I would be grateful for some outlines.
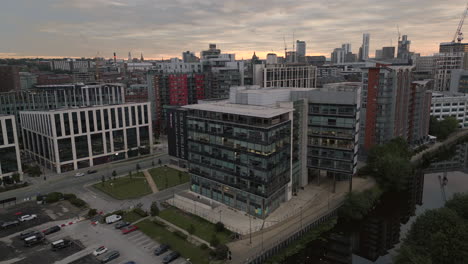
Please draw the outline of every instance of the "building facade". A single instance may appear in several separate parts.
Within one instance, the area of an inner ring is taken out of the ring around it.
[[[438,120],[442,120],[448,117],[452,117],[456,118],[459,122],[460,128],[468,128],[468,96],[464,95],[450,95],[446,94],[434,93],[432,98],[430,115],[437,118]]]
[[[430,87],[427,83],[413,83],[412,78],[412,71],[414,66],[390,66],[377,64],[376,66],[364,69],[362,80],[363,88],[361,114],[361,132],[360,144],[365,152],[370,150],[374,145],[383,144],[396,137],[402,137],[411,144],[417,144],[425,140],[427,133],[423,132],[429,117],[426,113],[429,111],[430,100],[429,91]]]
[[[454,53],[441,53],[435,54],[434,65],[434,76],[435,82],[434,87],[435,91],[449,91],[450,89],[452,73],[452,70],[457,70],[461,69],[464,70],[468,70],[468,53],[462,52],[458,52]]]
[[[22,171],[22,167],[16,126],[15,117],[12,115],[0,115],[0,179],[1,181],[0,185],[7,183],[13,183],[10,179],[9,182],[6,178],[11,176],[17,172],[20,176],[20,181],[23,175]]]
[[[307,65],[272,64],[258,64],[254,66],[254,78],[253,82],[255,85],[259,85],[263,87],[280,87],[303,88],[312,88],[316,87],[317,71],[317,66]]]
[[[20,83],[19,66],[0,65],[0,92],[6,92],[20,90],[21,86]]]
[[[149,103],[124,104],[43,111],[20,111],[24,148],[27,155],[40,164],[58,173],[94,166],[110,162],[152,153],[153,139],[152,133],[151,114]]]
[[[363,36],[363,40],[361,48],[361,55],[360,60],[364,61],[368,59],[369,57],[370,38],[370,34],[368,33],[364,33]]]

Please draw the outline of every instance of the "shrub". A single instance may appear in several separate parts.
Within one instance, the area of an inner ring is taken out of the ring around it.
[[[87,203],[83,200],[79,198],[73,198],[69,200],[71,204],[72,204],[77,207],[83,207],[87,205]]]
[[[199,247],[200,247],[200,249],[204,250],[208,249],[208,246],[206,244],[202,243]]]
[[[215,251],[214,250],[216,259],[221,260],[223,260],[227,258],[227,254],[229,249],[228,248],[226,245],[221,245],[223,244],[216,246]]]
[[[141,216],[141,217],[145,217],[149,215],[148,214],[147,212],[140,208],[137,208],[133,209],[133,212]]]
[[[47,194],[45,198],[46,203],[53,203],[58,202],[58,201],[63,199],[63,194],[59,192],[54,192]]]
[[[210,240],[210,242],[209,240],[211,246],[214,247],[218,246],[220,243],[220,242],[217,236],[213,234]]]
[[[88,214],[87,214],[89,218],[91,218],[95,216],[96,214],[97,216],[97,210],[93,208],[91,208],[90,210],[89,208]]]
[[[177,231],[172,232],[175,233],[173,234],[185,240],[187,239],[187,235],[177,230]]]
[[[76,199],[77,198],[75,194],[65,193],[67,194],[63,194],[63,198],[66,200]]]
[[[151,205],[150,209],[152,217],[153,216],[158,216],[159,214],[159,208],[156,202],[153,202]]]
[[[215,225],[215,231],[218,232],[223,232],[225,229],[225,227],[223,223],[221,222],[217,222]]]

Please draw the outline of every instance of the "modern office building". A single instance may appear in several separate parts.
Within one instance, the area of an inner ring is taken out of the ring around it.
[[[451,74],[452,70],[457,70],[461,69],[464,70],[468,70],[468,53],[464,52],[455,52],[453,53],[439,53],[434,55],[434,78],[435,80],[434,89],[441,92],[450,90],[451,78]]]
[[[51,70],[53,70],[72,71],[82,69],[88,69],[94,67],[94,63],[90,60],[82,60],[70,59],[67,59],[63,60],[54,60],[50,61],[50,66]]]
[[[15,91],[20,90],[20,81],[19,68],[18,66],[0,65],[0,92],[4,92]]]
[[[229,100],[207,100],[198,104],[168,109],[167,127],[171,127],[172,135],[168,138],[170,153],[178,164],[186,157],[191,175],[191,190],[197,193],[232,207],[249,213],[257,217],[264,218],[277,208],[281,202],[288,200],[303,187],[312,182],[317,183],[328,180],[337,181],[350,181],[356,172],[358,146],[360,93],[361,83],[342,83],[329,85],[321,89],[311,88],[287,88],[250,86],[231,87]]]
[[[409,60],[411,57],[410,47],[411,41],[409,40],[407,35],[403,35],[401,39],[399,39],[398,44],[397,58],[400,59]]]
[[[331,63],[334,64],[343,64],[345,61],[345,54],[346,54],[343,48],[335,48],[333,52],[331,54]]]
[[[440,43],[439,50],[440,53],[447,53],[468,52],[468,43],[449,42],[444,42],[446,43]]]
[[[297,62],[302,63],[306,62],[305,61],[306,51],[306,42],[304,41],[297,40],[296,43],[296,50]]]
[[[361,55],[360,60],[363,61],[367,60],[369,57],[370,38],[370,34],[368,33],[364,33],[363,36],[363,40],[361,48],[361,52],[360,53]]]
[[[182,53],[183,62],[188,63],[190,63],[199,62],[199,58],[195,56],[196,55],[192,52],[188,51]]]
[[[378,64],[374,67],[365,68],[362,76],[363,92],[361,112],[361,128],[360,141],[361,149],[365,152],[369,151],[372,146],[385,143],[394,138],[401,137],[407,140],[411,144],[418,144],[424,141],[427,136],[430,103],[431,95],[429,82],[419,82],[413,83],[412,78],[412,71],[415,66],[392,66]]]
[[[321,66],[325,64],[326,62],[326,57],[324,56],[306,56],[306,63],[307,63],[314,66]],[[280,61],[277,62],[280,63]]]
[[[102,105],[119,104],[125,102],[124,88],[124,84],[117,84],[107,83],[105,84],[76,84],[54,85],[36,85],[34,89],[16,91],[4,93],[0,93],[0,114],[15,114],[19,122],[19,111],[34,110],[48,110],[71,107],[80,107],[96,105]]]
[[[43,111],[24,111],[20,112],[24,148],[27,155],[40,164],[58,173],[89,167],[110,162],[152,153],[153,142],[151,116],[149,103],[131,103],[126,104],[86,107],[80,107]]]
[[[376,50],[375,53],[375,59],[382,59],[383,55],[383,51],[381,48],[380,50]]]
[[[395,47],[383,47],[382,50],[382,55],[381,59],[387,60],[390,59],[394,59],[395,57]]]
[[[449,88],[450,93],[455,94],[459,93],[466,94],[468,93],[468,70],[459,69],[455,69],[451,71],[450,90]]]
[[[0,115],[0,181],[0,186],[5,183],[5,177],[9,177],[16,173],[20,175],[21,180],[23,175],[22,169],[20,153],[15,118],[13,115]]]
[[[191,58],[188,63],[184,60],[181,60],[177,58],[173,58],[169,60],[171,61],[160,62],[156,62],[153,70],[163,73],[202,73],[203,69],[202,68],[202,64],[198,61],[191,61]],[[184,55],[187,60],[187,55]]]
[[[254,85],[259,85],[263,87],[280,87],[303,88],[312,88],[316,87],[317,71],[317,67],[312,65],[296,64],[293,65],[289,64],[258,64],[254,66],[254,72],[253,81]]]
[[[277,55],[273,53],[268,53],[267,56],[266,60],[266,64],[277,64],[278,62]]]
[[[430,115],[437,118],[438,120],[442,120],[448,117],[455,117],[459,122],[460,128],[468,128],[468,95],[457,95],[438,93],[434,93],[432,98]]]
[[[32,89],[37,83],[37,76],[34,74],[27,72],[19,72],[21,90]]]

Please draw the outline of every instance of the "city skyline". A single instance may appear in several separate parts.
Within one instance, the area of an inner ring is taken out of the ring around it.
[[[35,1],[22,0],[3,3],[0,19],[0,31],[3,35],[0,57],[12,58],[27,57],[94,57],[98,54],[103,57],[111,58],[114,50],[119,58],[126,59],[129,50],[136,56],[142,52],[147,59],[181,57],[182,51],[191,50],[198,56],[200,51],[207,49],[209,43],[216,43],[223,53],[235,53],[237,59],[250,58],[254,51],[261,58],[265,58],[267,53],[284,54],[284,36],[288,50],[293,50],[293,41],[299,39],[307,42],[307,55],[324,55],[329,57],[334,48],[346,42],[352,44],[352,53],[358,53],[363,33],[370,33],[370,54],[384,46],[396,46],[398,38],[397,27],[412,41],[412,50],[425,56],[437,52],[439,43],[451,41],[465,5],[464,1],[458,0],[448,3],[436,1],[414,1],[407,3],[361,0],[350,2],[342,1],[331,3],[320,1],[312,3],[304,0],[295,1],[294,5],[278,1],[205,1],[201,3],[189,0],[160,1],[156,4],[146,0],[123,1],[119,0],[89,0],[60,2],[56,0]]]

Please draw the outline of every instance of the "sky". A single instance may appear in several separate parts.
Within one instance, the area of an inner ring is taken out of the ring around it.
[[[293,49],[293,39],[305,40],[307,44],[307,55],[324,55],[329,57],[334,48],[341,47],[341,43],[351,43],[352,51],[358,53],[364,32],[370,33],[370,57],[383,46],[396,46],[398,38],[397,24],[402,35],[406,34],[411,41],[411,50],[424,55],[430,55],[437,52],[439,43],[452,41],[467,0],[401,0],[397,1],[379,0],[197,0],[0,0],[0,57],[14,58],[19,57],[93,57],[97,56],[109,58],[116,52],[118,58],[127,58],[129,50],[133,56],[158,59],[163,58],[180,57],[183,51],[192,51],[198,56],[201,50],[207,49],[209,43],[216,43],[223,53],[236,53],[236,59],[251,58],[254,51],[261,59],[271,52],[284,55],[285,42],[288,50]]]

